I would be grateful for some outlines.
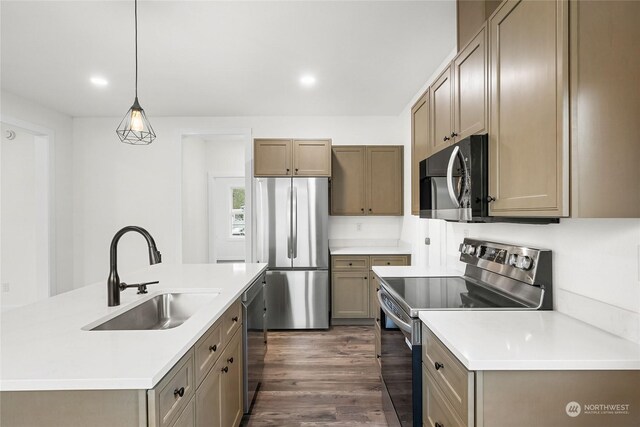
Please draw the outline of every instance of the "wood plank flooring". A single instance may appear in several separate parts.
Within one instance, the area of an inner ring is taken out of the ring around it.
[[[250,415],[244,418],[242,425],[246,427],[273,426],[387,426],[382,409],[381,385],[374,355],[374,332],[372,326],[337,326],[327,331],[303,331],[269,332],[269,345],[262,384]]]

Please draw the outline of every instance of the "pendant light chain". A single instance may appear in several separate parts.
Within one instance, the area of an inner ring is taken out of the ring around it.
[[[147,145],[152,143],[156,137],[156,135],[141,106],[138,100],[138,70],[139,66],[138,61],[138,0],[134,0],[134,43],[135,65],[135,96],[133,104],[129,109],[116,130],[116,132],[121,142],[134,145]]]

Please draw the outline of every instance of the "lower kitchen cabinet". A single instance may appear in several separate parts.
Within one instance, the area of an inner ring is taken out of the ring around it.
[[[332,300],[331,310],[333,319],[379,319],[380,313],[377,297],[378,279],[371,269],[375,266],[399,266],[410,265],[410,255],[342,255],[331,257],[332,275],[331,274]]]
[[[196,427],[233,427],[239,425],[243,413],[242,400],[242,372],[241,333],[236,333],[217,362],[209,372],[196,392]]]
[[[640,381],[640,371],[636,370],[537,370],[469,371],[424,324],[422,330],[423,337],[422,372],[423,426],[434,427],[502,427],[577,426],[583,427],[640,425],[640,412],[629,410],[629,414],[601,413],[597,415],[586,413],[575,416],[569,415],[570,403],[586,409],[588,403],[599,403],[629,404],[638,400],[639,391],[637,385]]]
[[[362,271],[348,272],[334,272],[332,275],[332,318],[369,318],[369,282],[368,271]]]

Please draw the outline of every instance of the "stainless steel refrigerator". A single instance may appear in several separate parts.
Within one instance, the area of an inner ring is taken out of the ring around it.
[[[269,329],[325,329],[329,327],[328,223],[328,178],[255,178],[256,261],[269,264],[266,279],[266,300]]]

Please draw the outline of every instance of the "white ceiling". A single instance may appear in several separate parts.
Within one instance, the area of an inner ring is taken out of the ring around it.
[[[145,1],[139,3],[140,102],[149,116],[341,115],[396,115],[402,110],[455,45],[455,1],[257,1]],[[74,116],[122,116],[133,101],[134,58],[133,53],[133,1],[1,1],[1,87],[5,90]],[[311,89],[299,86],[299,78],[305,72],[317,76],[317,85]],[[110,83],[106,88],[97,88],[88,81],[92,75],[104,76]]]

